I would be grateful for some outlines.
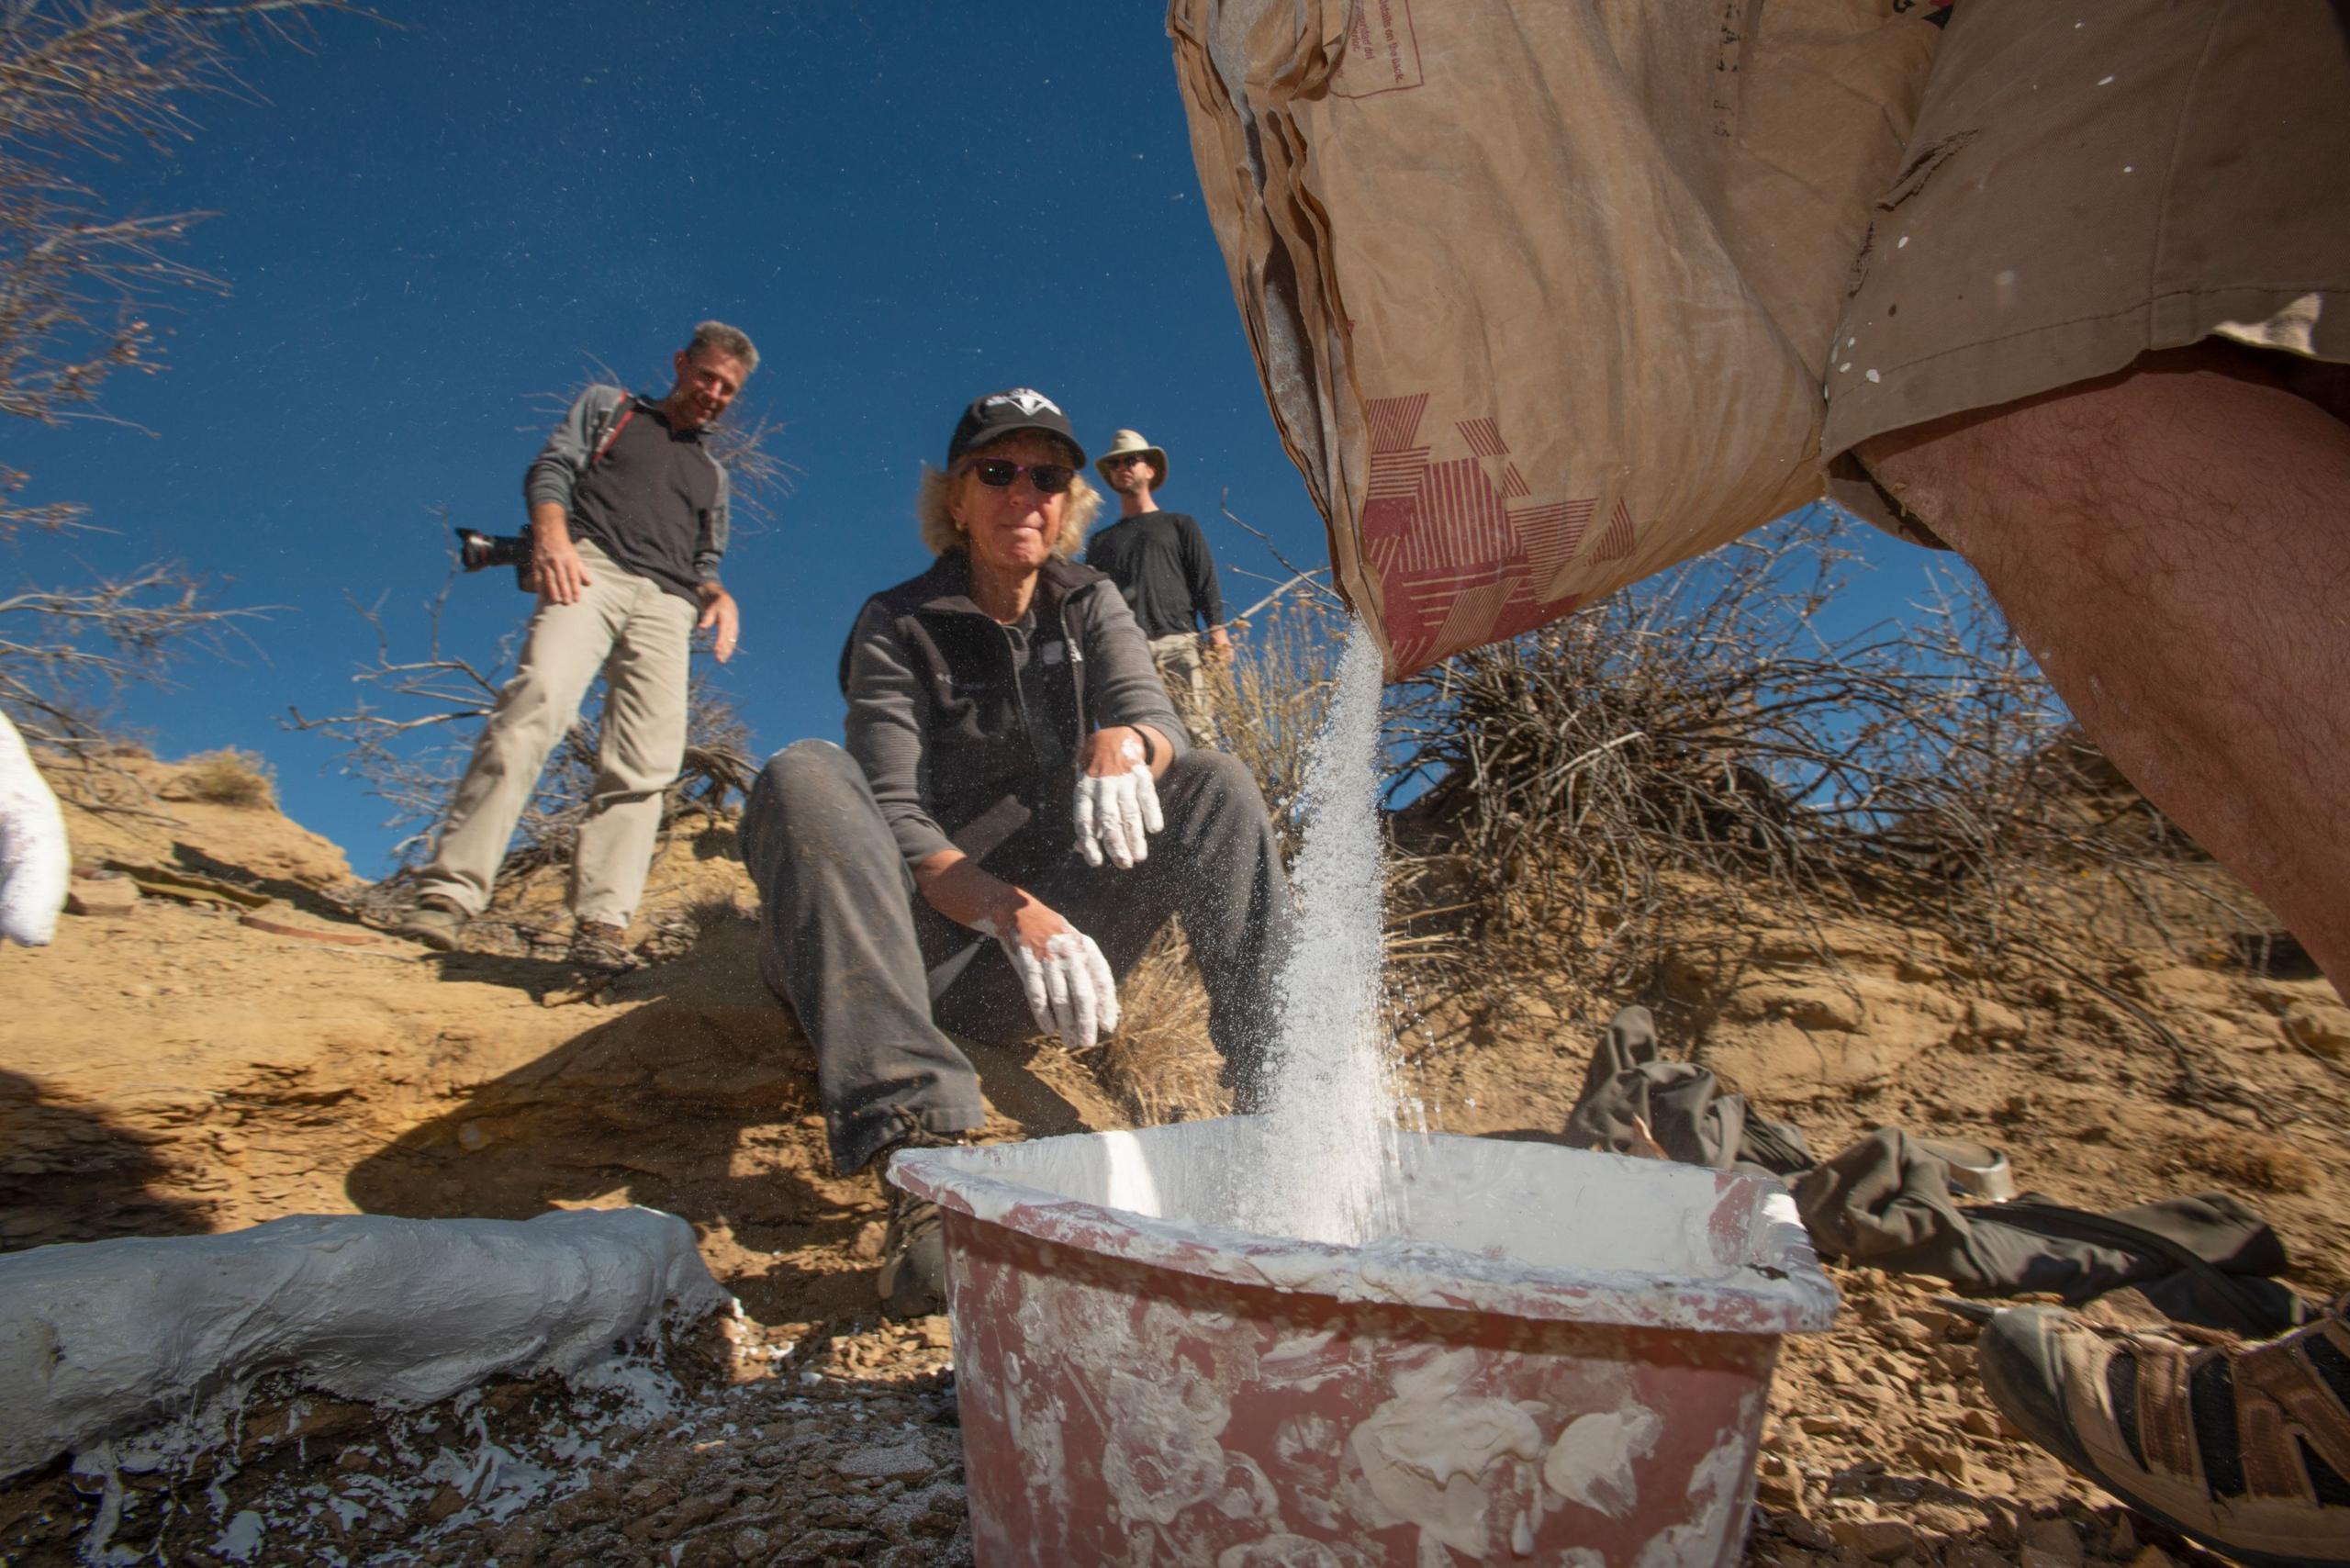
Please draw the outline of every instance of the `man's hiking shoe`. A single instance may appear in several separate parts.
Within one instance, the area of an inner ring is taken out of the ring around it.
[[[2314,1324],[2258,1342],[2183,1327],[2157,1332],[2098,1329],[2055,1307],[2019,1307],[2000,1311],[1985,1326],[1977,1344],[1981,1376],[1995,1403],[2026,1435],[2140,1512],[2255,1568],[2350,1564],[2350,1331],[2344,1298]]]
[[[643,967],[644,962],[625,942],[625,927],[596,922],[581,921],[576,924],[566,960],[574,967],[592,975],[615,977]]]
[[[438,952],[454,952],[470,917],[453,902],[430,893],[419,899],[415,906],[398,923],[389,927],[392,935],[410,939]]]

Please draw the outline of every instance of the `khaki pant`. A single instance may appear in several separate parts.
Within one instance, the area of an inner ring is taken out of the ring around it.
[[[1896,532],[1919,533],[1844,454],[1872,437],[1957,413],[1997,406],[2121,371],[2143,353],[2219,337],[2312,361],[2350,362],[2350,56],[2338,7],[2322,0],[2109,0],[2065,8],[2035,0],[1964,0],[1940,47],[1897,179],[1879,197],[1828,364],[1822,457],[1830,461],[1834,498]]]
[[[448,899],[474,914],[485,908],[520,815],[532,797],[548,755],[575,722],[588,689],[601,669],[609,686],[596,778],[575,855],[571,906],[577,920],[626,927],[642,893],[659,823],[663,792],[677,775],[687,736],[688,651],[697,610],[651,579],[627,574],[589,542],[577,543],[591,581],[575,604],[539,603],[516,673],[502,689],[459,784],[420,890]]]
[[[1150,639],[1149,647],[1153,662],[1192,745],[1214,745],[1215,733],[1200,637],[1188,632]]]

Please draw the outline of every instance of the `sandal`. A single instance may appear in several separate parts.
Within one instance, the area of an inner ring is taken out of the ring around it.
[[[2256,1568],[2350,1565],[2350,1323],[2344,1320],[2345,1297],[2315,1323],[2261,1342],[2181,1327],[2160,1332],[2097,1329],[2057,1307],[2002,1309],[1985,1326],[1976,1348],[1983,1382],[1995,1403],[2029,1437],[2143,1515]]]

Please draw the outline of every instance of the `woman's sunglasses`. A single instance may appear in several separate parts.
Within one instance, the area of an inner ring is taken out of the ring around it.
[[[1043,494],[1059,494],[1068,490],[1076,474],[1073,466],[1058,464],[1024,465],[1003,459],[982,459],[972,463],[970,469],[984,486],[996,488],[1009,488],[1022,473],[1026,473],[1035,489]]]

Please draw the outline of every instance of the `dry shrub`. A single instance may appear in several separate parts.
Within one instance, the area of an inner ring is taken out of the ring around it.
[[[244,809],[264,809],[275,806],[274,777],[267,762],[258,754],[231,745],[189,757],[174,782],[172,794],[179,798]]]
[[[420,867],[431,851],[433,834],[470,756],[474,740],[515,667],[527,622],[520,622],[486,661],[453,651],[444,632],[444,616],[459,574],[453,556],[451,573],[426,606],[420,650],[404,652],[380,609],[354,607],[377,638],[376,658],[352,676],[359,693],[348,711],[313,718],[289,709],[288,729],[322,732],[342,745],[342,769],[393,809],[386,826],[408,830],[391,850],[401,879]],[[665,791],[661,826],[666,836],[687,817],[713,822],[726,817],[730,799],[747,794],[754,769],[749,725],[703,673],[693,675],[688,689],[688,742],[679,775]],[[593,788],[600,743],[601,702],[583,711],[554,749],[519,822],[514,845],[500,869],[501,880],[570,862]]]
[[[1443,857],[1478,953],[1503,952],[1528,940],[1570,943],[1570,965],[1620,985],[1647,965],[1678,873],[1835,905],[1852,902],[1835,842],[1847,827],[1834,802],[1869,801],[1877,794],[1875,751],[1917,719],[1919,686],[1881,632],[1831,644],[1813,625],[1840,587],[1847,559],[1830,523],[1807,533],[1752,535],[1531,633],[1456,656],[1418,681],[1404,719],[1412,768],[1431,784],[1408,811],[1404,834],[1417,852]]]
[[[755,925],[758,917],[755,904],[745,909],[732,889],[711,889],[693,892],[674,904],[657,907],[649,900],[639,914],[651,928],[638,950],[653,961],[666,961],[690,954],[711,934],[738,926]]]
[[[196,136],[196,104],[211,93],[243,95],[233,67],[241,44],[302,34],[306,12],[346,8],[337,0],[222,0],[218,3],[131,5],[17,0],[0,20],[0,416],[50,427],[103,414],[102,391],[116,374],[153,374],[165,360],[170,301],[186,290],[218,293],[225,286],[180,258],[179,245],[200,212],[122,211],[104,173]],[[46,587],[17,576],[13,556],[0,595],[0,707],[28,744],[50,755],[73,754],[118,777],[84,801],[95,810],[141,809],[146,794],[107,752],[106,728],[113,700],[133,683],[163,683],[172,665],[192,653],[222,652],[250,611],[218,608],[212,586],[186,565],[157,562]],[[0,541],[92,528],[86,507],[75,502],[27,500],[28,472],[0,462]],[[127,174],[134,210],[153,187],[146,174]]]
[[[1120,987],[1123,1025],[1097,1058],[1096,1075],[1136,1126],[1151,1126],[1225,1114],[1230,1108],[1230,1094],[1217,1082],[1222,1059],[1208,1038],[1208,1000],[1187,942],[1175,923],[1169,922]]]
[[[1936,571],[1906,622],[1831,634],[1825,611],[1845,589],[1853,559],[1841,515],[1823,508],[1745,538],[1520,638],[1459,655],[1414,682],[1393,718],[1408,774],[1428,783],[1402,816],[1397,835],[1457,911],[1468,939],[1447,948],[1470,980],[1494,980],[1538,949],[1592,985],[1622,989],[1651,970],[1664,924],[1695,884],[1806,929],[1855,907],[1942,935],[1985,972],[2064,952],[2092,968],[2175,924],[2260,923],[2195,849],[2087,745],[1971,571]]]
[[[1297,811],[1315,738],[1328,710],[1340,647],[1341,615],[1326,598],[1299,595],[1277,602],[1252,621],[1233,622],[1234,658],[1209,664],[1209,700],[1220,747],[1248,766],[1263,794],[1286,860],[1293,859],[1304,831]]]
[[[2274,1137],[2251,1132],[2232,1131],[2189,1136],[2177,1143],[2165,1166],[2170,1171],[2197,1173],[2216,1178],[2237,1188],[2277,1193],[2301,1193],[2312,1190],[2320,1175],[2315,1162],[2290,1146]]]
[[[697,892],[674,912],[673,918],[691,930],[696,937],[731,925],[757,922],[758,913],[755,903],[746,909],[734,891],[729,889]]]

